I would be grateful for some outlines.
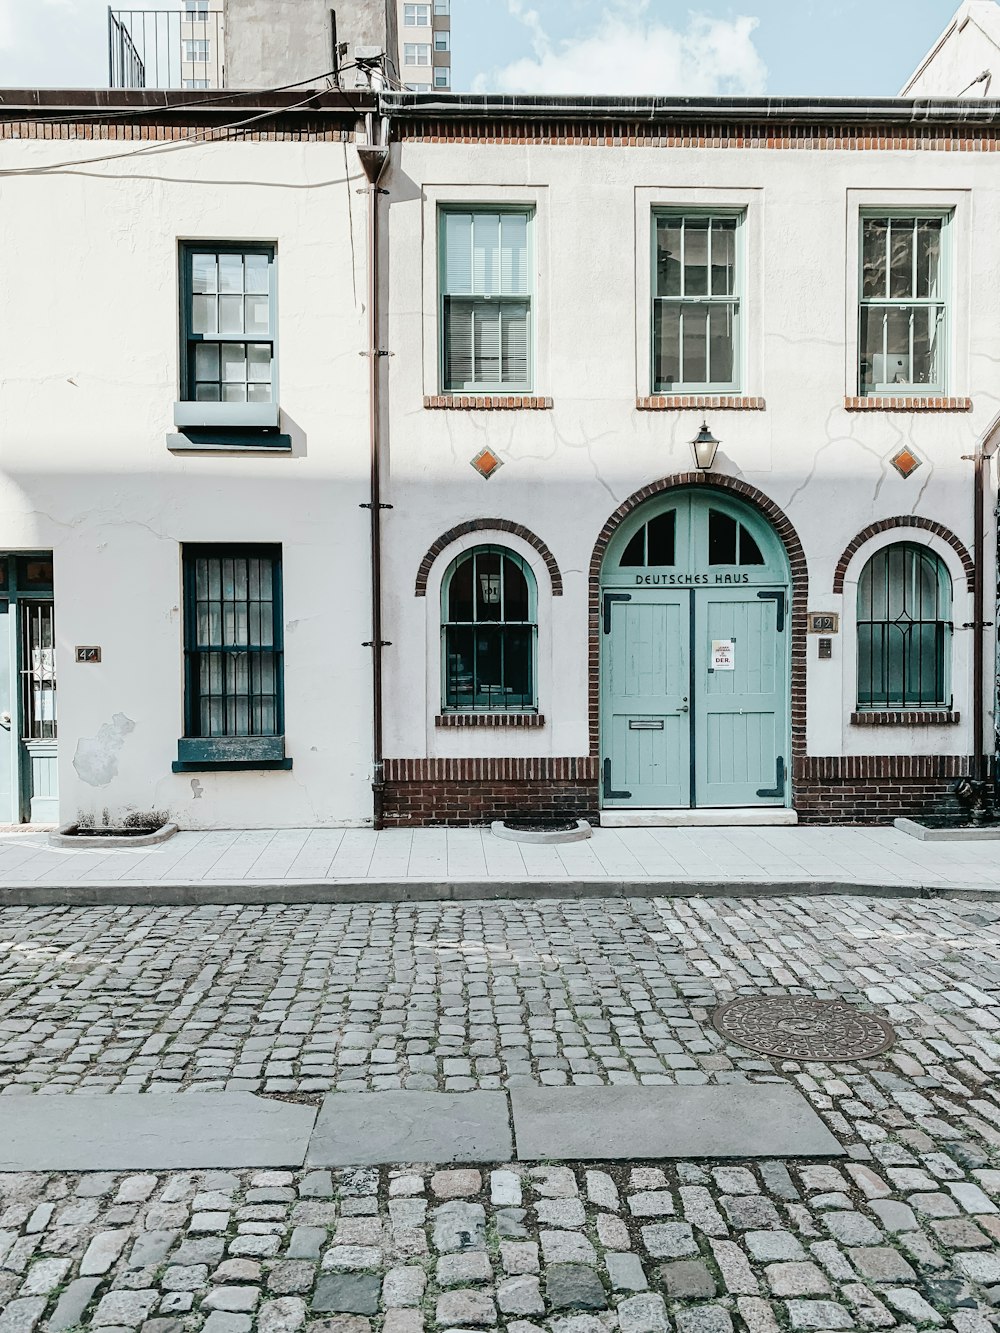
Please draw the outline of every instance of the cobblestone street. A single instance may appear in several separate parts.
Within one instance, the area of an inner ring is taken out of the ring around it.
[[[24,1093],[243,1091],[316,1102],[332,1090],[500,1088],[522,1084],[687,1083],[788,1080],[807,1097],[849,1153],[844,1162],[595,1164],[570,1168],[490,1163],[449,1171],[406,1162],[382,1170],[0,1176],[0,1333],[85,1327],[163,1332],[400,1333],[498,1327],[557,1333],[775,1333],[776,1329],[933,1328],[989,1333],[1000,1325],[1000,910],[988,904],[831,898],[741,900],[605,900],[340,907],[7,909],[0,911],[0,1129],[5,1099]],[[710,1023],[715,1004],[748,993],[814,995],[870,1008],[897,1027],[898,1043],[877,1059],[828,1065],[764,1058],[725,1042]]]

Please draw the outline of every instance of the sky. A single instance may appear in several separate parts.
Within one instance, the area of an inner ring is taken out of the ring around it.
[[[453,0],[453,87],[455,91],[500,92],[731,95],[894,95],[946,25],[959,0],[738,0],[736,4],[721,0]],[[107,87],[107,0],[0,0],[0,87]]]

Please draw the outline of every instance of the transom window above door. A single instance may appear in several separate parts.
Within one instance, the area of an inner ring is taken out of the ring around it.
[[[654,393],[688,390],[739,391],[741,376],[740,330],[742,274],[742,214],[685,213],[656,211],[653,220],[652,331],[652,388]]]
[[[532,383],[531,209],[453,209],[441,210],[439,242],[439,317],[442,392],[490,391],[530,391]]]
[[[619,563],[622,568],[631,568],[655,566],[673,566],[675,562],[677,511],[672,509],[653,518],[639,528],[629,541],[623,552]]]
[[[948,215],[940,214],[865,214],[861,217],[858,372],[860,395],[911,393],[937,394],[945,392],[947,316],[946,250]]]
[[[536,587],[531,569],[519,555],[504,547],[480,546],[463,554],[448,568],[442,587],[443,711],[522,712],[535,710],[535,646],[537,630]]]

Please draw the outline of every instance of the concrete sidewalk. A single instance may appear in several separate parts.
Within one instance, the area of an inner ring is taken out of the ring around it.
[[[362,829],[183,832],[156,848],[95,849],[53,848],[44,833],[0,835],[0,904],[151,904],[386,901],[525,897],[654,896],[847,892],[893,896],[1000,898],[1000,844],[993,842],[925,843],[891,828],[745,827],[666,829],[596,829],[591,840],[554,846],[523,844],[497,839],[487,828],[371,831]]]

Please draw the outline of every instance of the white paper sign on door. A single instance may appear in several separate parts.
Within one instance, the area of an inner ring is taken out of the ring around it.
[[[712,642],[712,649],[711,654],[713,671],[733,671],[735,667],[735,640],[717,640]]]

